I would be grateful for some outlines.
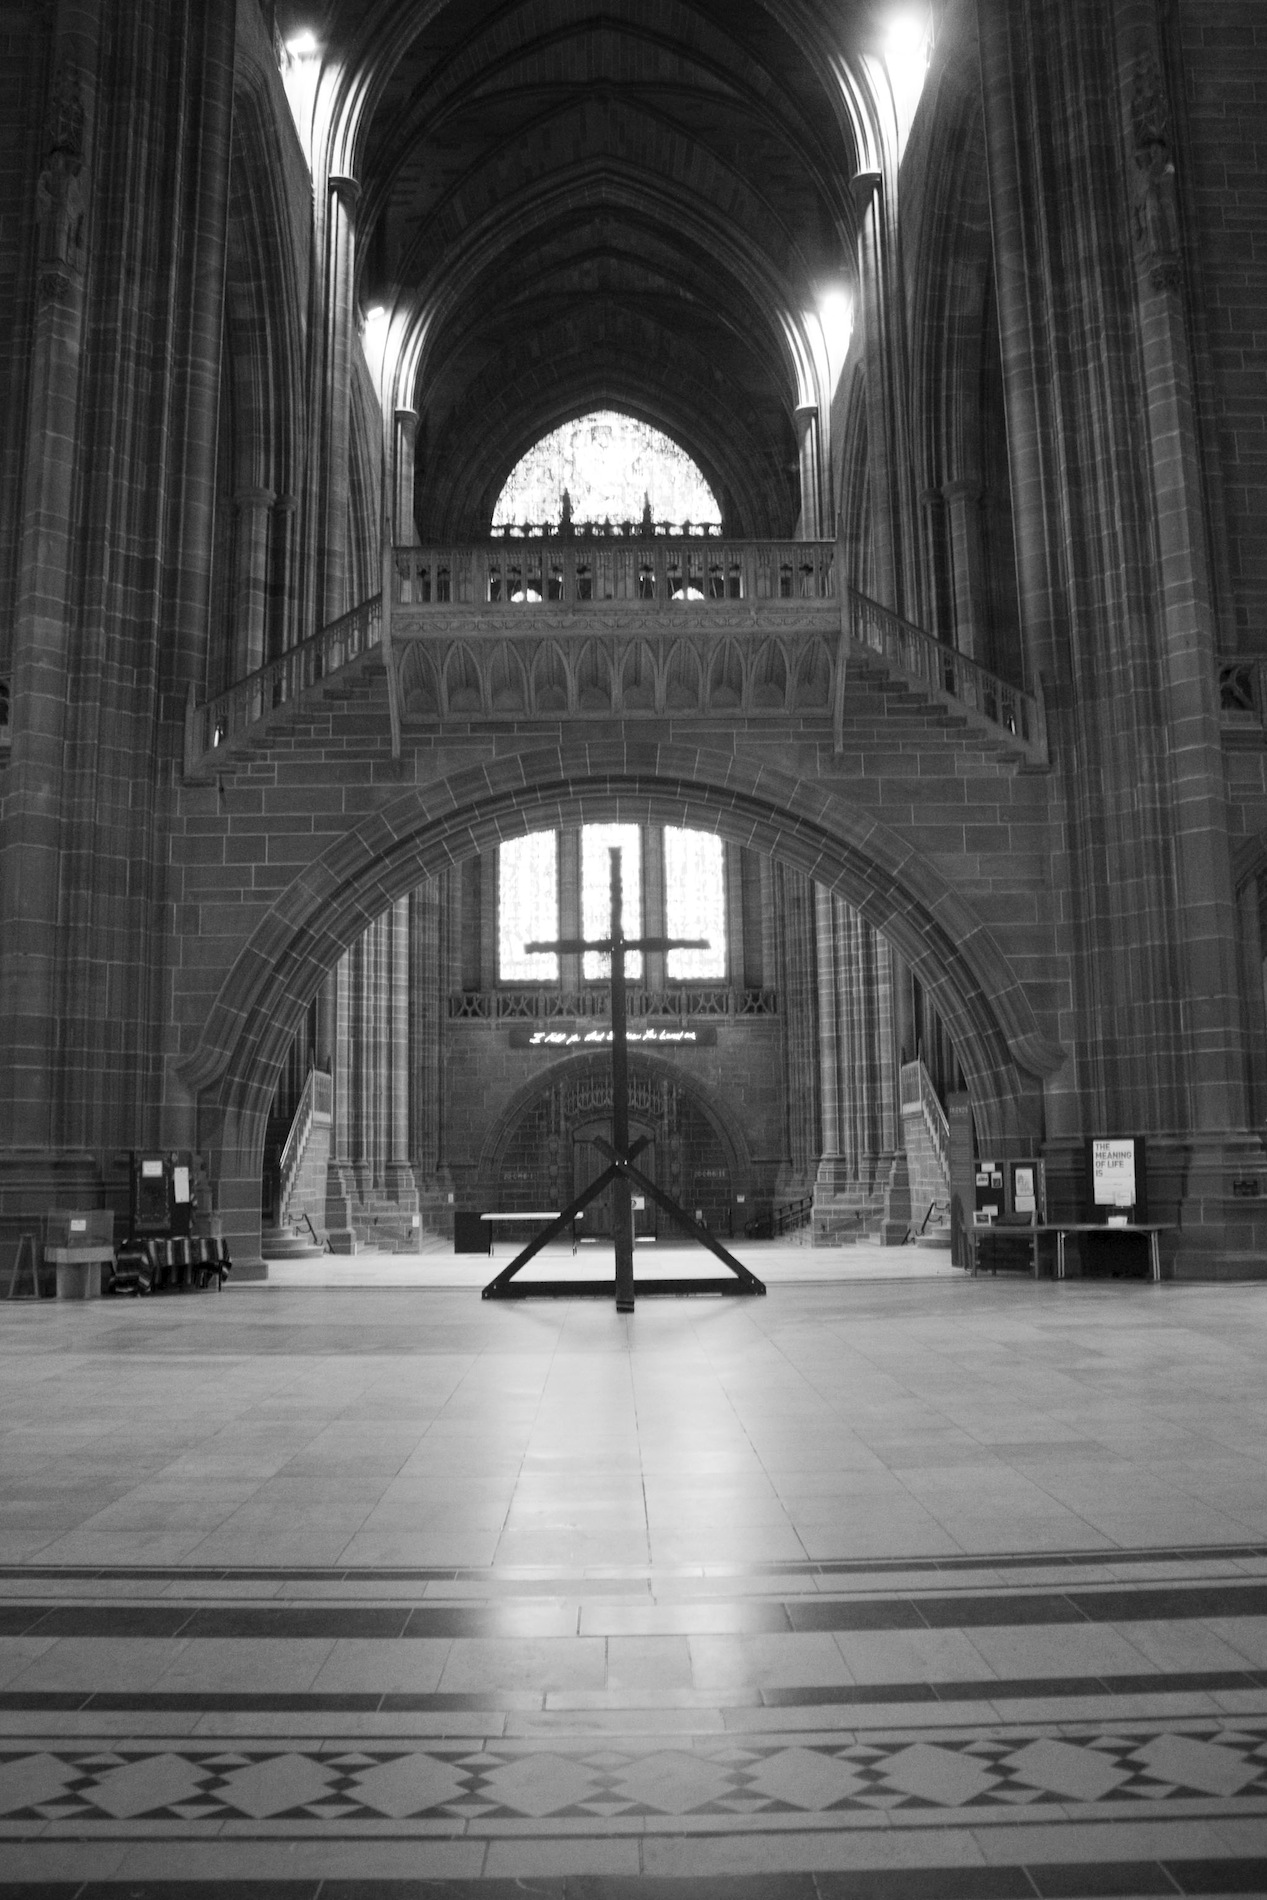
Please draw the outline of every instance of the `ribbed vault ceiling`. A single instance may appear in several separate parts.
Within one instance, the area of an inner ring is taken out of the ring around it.
[[[721,498],[732,531],[787,532],[797,512],[795,409],[806,388],[805,320],[825,286],[849,277],[853,218],[848,186],[858,164],[841,71],[876,26],[868,6],[770,0],[330,0],[321,19],[295,5],[278,8],[282,32],[312,25],[323,37],[326,92],[361,194],[358,218],[359,298],[393,310],[393,336],[407,335],[411,385],[395,393],[420,413],[418,512],[426,534],[484,532],[502,482],[524,449],[558,421],[602,404],[627,409],[670,433],[695,457]]]

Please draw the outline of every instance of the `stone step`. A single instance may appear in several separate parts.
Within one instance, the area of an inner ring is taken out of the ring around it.
[[[326,1248],[314,1242],[309,1234],[302,1234],[293,1229],[276,1227],[264,1229],[261,1235],[261,1253],[265,1258],[280,1259],[321,1258]]]

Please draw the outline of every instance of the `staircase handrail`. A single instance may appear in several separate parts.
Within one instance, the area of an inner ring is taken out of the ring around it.
[[[949,1154],[950,1132],[948,1118],[922,1058],[901,1064],[901,1105],[903,1109],[919,1106],[926,1129],[944,1175],[949,1179]]]
[[[314,1067],[309,1071],[279,1159],[278,1168],[279,1189],[277,1206],[279,1222],[285,1219],[286,1211],[303,1158],[313,1124],[320,1117],[329,1121],[332,1111],[332,1078],[328,1072]]]
[[[381,642],[382,595],[374,595],[200,705],[191,684],[186,711],[184,755],[186,775],[194,774],[212,752],[232,744],[280,708],[294,704],[307,689]]]
[[[852,587],[847,590],[851,642],[875,650],[944,699],[976,713],[1015,736],[1038,760],[1047,761],[1045,709],[1041,686],[1032,693],[1010,683],[966,655]]]

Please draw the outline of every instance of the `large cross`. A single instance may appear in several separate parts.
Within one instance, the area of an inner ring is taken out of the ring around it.
[[[765,1294],[765,1285],[723,1247],[701,1222],[694,1219],[635,1165],[636,1157],[647,1144],[649,1136],[630,1145],[627,1047],[626,956],[630,951],[661,952],[679,948],[708,948],[707,940],[664,937],[625,939],[622,920],[623,898],[620,849],[610,849],[611,898],[610,936],[595,941],[578,938],[525,944],[528,953],[582,954],[595,951],[611,956],[612,1141],[597,1138],[594,1142],[610,1165],[545,1228],[483,1290],[484,1299],[544,1295],[562,1297],[609,1293],[611,1285],[600,1282],[535,1282],[513,1285],[514,1277],[546,1244],[566,1231],[573,1220],[608,1187],[612,1187],[615,1249],[615,1291],[617,1312],[633,1312],[635,1297],[632,1191],[637,1186],[693,1238],[714,1252],[734,1278],[643,1281],[643,1293],[686,1293]]]

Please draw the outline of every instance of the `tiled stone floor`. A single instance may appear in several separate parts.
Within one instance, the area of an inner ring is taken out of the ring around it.
[[[764,1301],[644,1301],[630,1320],[590,1301],[488,1305],[460,1286],[255,1286],[134,1303],[0,1304],[0,1893],[313,1899],[492,1900],[527,1892],[558,1900],[935,1900],[974,1896],[1267,1892],[1267,1304],[1258,1288],[973,1281],[954,1278],[777,1285]]]

